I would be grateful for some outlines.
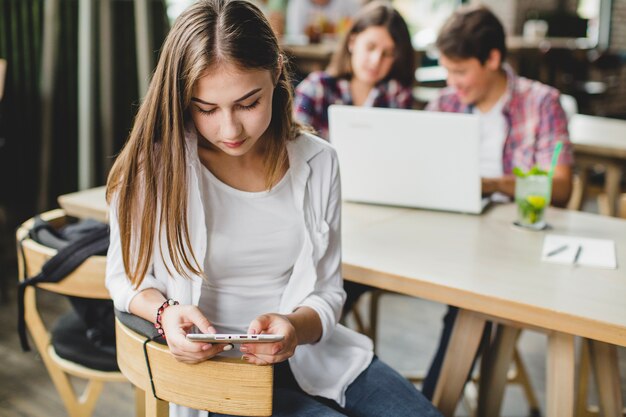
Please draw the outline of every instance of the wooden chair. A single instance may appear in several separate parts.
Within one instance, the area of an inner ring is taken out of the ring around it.
[[[130,330],[139,327],[128,322],[129,318],[147,323],[146,321],[131,315],[118,312],[116,322],[116,338],[118,363],[122,372],[135,387],[145,392],[145,417],[163,417],[168,415],[168,402],[192,408],[226,414],[242,416],[271,416],[272,410],[273,366],[254,366],[238,358],[217,357],[207,361],[192,365],[179,362],[174,358],[166,345],[154,341],[152,337],[146,336],[147,332]]]
[[[606,193],[603,193],[597,196],[598,209],[599,213],[607,216],[611,216],[609,199]],[[618,201],[618,205],[616,215],[621,218],[626,219],[626,192],[620,195]]]
[[[40,289],[63,295],[97,299],[108,299],[109,295],[104,285],[105,256],[93,256],[88,259],[72,273],[58,283],[42,283],[26,288],[24,301],[26,325],[70,417],[87,417],[91,415],[105,382],[126,382],[125,378],[120,371],[105,371],[94,369],[59,356],[53,344],[51,333],[46,327],[37,306],[36,295]],[[35,220],[31,219],[21,225],[16,234],[18,246],[19,279],[22,281],[39,271],[47,260],[56,254],[56,250],[44,246],[28,238],[28,232]],[[65,213],[61,210],[55,210],[40,215],[43,219],[58,227],[66,223]],[[76,377],[87,381],[86,387],[82,395],[76,395],[69,377]],[[73,311],[64,317],[70,317]]]

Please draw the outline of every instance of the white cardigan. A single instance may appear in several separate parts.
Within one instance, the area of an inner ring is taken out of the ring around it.
[[[289,363],[298,384],[308,394],[332,399],[345,406],[345,392],[350,383],[368,367],[373,357],[373,346],[370,339],[338,324],[345,296],[341,274],[341,197],[338,161],[334,149],[326,142],[312,135],[303,134],[286,145],[293,178],[293,193],[296,205],[303,215],[306,228],[303,248],[294,266],[292,274],[283,294],[278,313],[287,314],[300,306],[307,306],[318,312],[323,328],[322,338],[316,344],[299,346]],[[148,273],[138,288],[134,290],[124,270],[115,201],[110,211],[110,245],[107,257],[106,284],[117,309],[127,312],[131,300],[139,292],[148,288],[156,288],[167,297],[177,300],[182,304],[198,305],[202,283],[202,276],[192,276],[191,280],[177,274],[169,258],[165,238],[161,236],[162,256],[156,241]],[[205,259],[208,231],[206,227],[199,184],[201,166],[197,152],[197,137],[195,133],[187,136],[188,176],[188,220],[191,245],[196,259]],[[172,416],[207,416],[205,412],[173,406],[170,410]],[[166,263],[173,275],[167,273]]]

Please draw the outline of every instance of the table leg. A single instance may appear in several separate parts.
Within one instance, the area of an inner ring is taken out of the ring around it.
[[[482,357],[478,405],[477,411],[476,415],[486,417],[499,416],[505,388],[507,383],[507,375],[514,355],[516,343],[521,330],[517,328],[500,324],[497,329],[496,335],[488,350]]]
[[[485,318],[471,311],[460,309],[456,319],[433,398],[433,404],[447,417],[452,417],[462,394],[466,380],[481,341],[482,335],[486,322]]]
[[[589,167],[585,164],[580,164],[579,169],[577,176],[578,177],[574,184],[575,186],[572,192],[571,202],[568,204],[568,208],[579,211],[582,210],[587,190],[589,174]]]
[[[622,417],[623,402],[621,396],[621,383],[619,373],[619,366],[617,349],[615,345],[605,343],[588,339],[589,352],[598,393],[601,415],[608,417]]]
[[[548,337],[547,376],[547,394],[546,417],[569,417],[574,415],[574,381],[575,365],[574,342],[574,336],[562,333],[552,332]]]

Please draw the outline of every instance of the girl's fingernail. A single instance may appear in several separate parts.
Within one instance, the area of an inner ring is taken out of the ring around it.
[[[248,352],[248,348],[245,346],[240,346],[239,350],[242,352]]]
[[[229,350],[233,349],[233,345],[231,344],[227,344],[223,347],[223,351],[231,351]]]
[[[211,334],[213,334],[217,333],[216,329],[212,326],[209,326],[207,330],[208,330],[207,332]]]
[[[242,355],[241,359],[245,361],[248,361],[249,357],[248,359],[248,356],[244,355]]]

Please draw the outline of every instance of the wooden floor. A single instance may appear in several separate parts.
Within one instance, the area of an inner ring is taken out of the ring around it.
[[[16,330],[17,324],[17,312],[15,290],[10,285],[9,303],[0,305],[0,374],[0,417],[64,417],[68,415],[47,373],[44,365],[34,346],[32,352],[22,352]],[[129,383],[115,383],[106,385],[93,417],[129,417],[134,416],[134,403],[132,387]],[[39,298],[39,305],[43,312],[44,319],[51,322],[69,308],[69,303],[62,297],[44,293]],[[16,282],[14,277],[10,282]]]

